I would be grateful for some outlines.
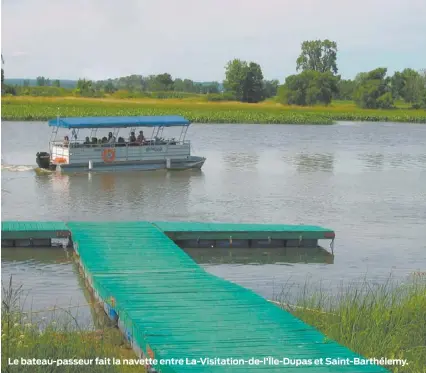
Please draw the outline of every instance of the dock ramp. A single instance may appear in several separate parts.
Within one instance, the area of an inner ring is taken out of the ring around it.
[[[119,326],[138,354],[158,360],[151,368],[165,373],[204,372],[310,372],[363,373],[388,372],[384,368],[372,365],[364,366],[358,365],[326,364],[326,358],[341,362],[346,359],[362,358],[343,346],[329,340],[320,332],[251,291],[240,286],[210,274],[198,265],[161,230],[178,230],[183,227],[174,227],[146,222],[71,222],[67,225],[71,233],[75,248],[88,283],[111,317],[116,318]],[[160,359],[184,359],[186,364],[160,364]],[[272,364],[270,358],[279,360],[280,364]],[[315,359],[323,359],[323,364],[315,364]],[[258,358],[260,364],[249,364]]]

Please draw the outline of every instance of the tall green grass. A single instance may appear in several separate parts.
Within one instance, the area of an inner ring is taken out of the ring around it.
[[[94,372],[121,373],[144,372],[144,367],[137,367],[126,365],[97,365],[94,360],[96,357],[105,358],[135,359],[137,358],[129,346],[125,344],[118,329],[107,325],[95,331],[89,331],[81,328],[73,315],[52,317],[48,321],[31,312],[24,312],[22,308],[22,287],[13,286],[11,277],[7,284],[2,283],[1,343],[2,349],[1,364],[2,372],[13,373],[41,373],[50,372],[71,373]],[[50,365],[21,365],[21,358],[28,359],[93,359],[92,365],[64,365],[60,366]],[[15,365],[9,364],[9,361],[13,362],[16,358],[19,364]]]
[[[426,282],[417,279],[407,284],[398,284],[391,280],[381,285],[373,285],[366,281],[355,286],[348,286],[342,289],[339,296],[335,297],[327,295],[321,291],[316,291],[312,294],[305,288],[295,306],[286,306],[293,314],[307,323],[317,328],[329,338],[368,358],[379,358],[407,359],[409,364],[404,367],[399,366],[387,367],[396,373],[426,373]],[[285,305],[285,301],[281,300],[281,304]]]
[[[180,99],[107,99],[28,97],[20,97],[3,97],[2,102],[2,120],[46,120],[56,117],[58,114],[63,117],[88,116],[120,116],[143,115],[183,115],[191,121],[201,123],[259,123],[282,124],[331,124],[335,121],[385,121],[426,123],[426,110],[399,109],[389,110],[362,110],[352,105],[338,105],[327,107],[303,107],[285,106],[271,102],[255,104],[247,104],[236,102],[211,102],[191,97]]]
[[[142,99],[146,98],[157,99],[196,99],[201,101],[206,100],[206,95],[199,94],[186,92],[165,91],[147,92],[136,91],[118,90],[110,95],[110,97],[120,99]]]

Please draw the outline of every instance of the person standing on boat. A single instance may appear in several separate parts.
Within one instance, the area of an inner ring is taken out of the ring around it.
[[[115,137],[114,137],[112,132],[109,132],[108,136],[108,140],[107,143],[110,144],[114,144],[116,141]]]

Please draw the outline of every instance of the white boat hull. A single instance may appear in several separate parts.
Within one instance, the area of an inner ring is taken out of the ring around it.
[[[68,164],[63,164],[57,165],[57,171],[65,173],[88,172],[105,172],[128,171],[149,171],[165,169],[174,170],[201,169],[205,162],[206,158],[195,156],[189,156],[185,159],[165,160],[153,160],[131,161],[120,161],[107,163],[99,162]]]
[[[53,145],[50,157],[50,164],[58,171],[71,173],[80,172],[92,172],[139,171],[145,171],[165,169],[175,170],[196,169],[200,169],[203,165],[206,159],[204,157],[194,156],[190,155],[190,146],[189,142],[186,142],[177,144],[130,146],[126,144],[122,146],[97,145],[93,146],[89,145],[72,145],[68,147],[57,145]]]

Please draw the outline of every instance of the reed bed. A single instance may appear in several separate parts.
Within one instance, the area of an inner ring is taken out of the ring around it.
[[[122,373],[145,372],[145,368],[141,366],[121,365],[112,365],[112,358],[121,359],[138,359],[133,351],[123,340],[119,330],[106,324],[100,329],[90,331],[81,327],[72,314],[58,316],[50,315],[49,319],[37,317],[31,312],[24,312],[22,308],[22,288],[14,286],[10,277],[9,283],[2,283],[1,341],[2,351],[1,362],[2,372],[13,373],[42,373],[46,372],[75,373],[91,372]],[[61,366],[53,365],[28,365],[28,359],[52,359],[56,360],[85,359],[90,365],[79,364],[67,365],[64,361]],[[104,363],[108,363],[107,358],[111,359],[109,364],[101,365],[99,360],[97,364],[95,358],[102,358]],[[26,364],[22,364],[21,358],[25,359]]]
[[[194,123],[234,123],[285,124],[331,124],[337,121],[365,121],[426,123],[426,111],[409,109],[377,110],[368,110],[357,108],[353,103],[339,103],[326,107],[321,106],[309,107],[283,106],[272,101],[256,104],[251,104],[236,102],[209,102],[201,100],[171,99],[128,99],[106,98],[99,99],[66,97],[30,97],[18,96],[2,98],[2,120],[44,121],[56,117],[58,114],[63,117],[88,116],[120,116],[143,115],[180,115],[184,116]]]
[[[398,366],[386,367],[395,373],[426,373],[426,280],[415,277],[412,282],[405,284],[398,283],[390,279],[383,285],[373,285],[369,282],[365,281],[355,286],[349,285],[341,288],[338,296],[330,296],[320,290],[310,291],[311,287],[308,283],[303,290],[295,306],[288,306],[282,298],[280,303],[297,317],[309,324],[314,326],[329,338],[368,358],[407,359],[408,364],[404,367]]]

